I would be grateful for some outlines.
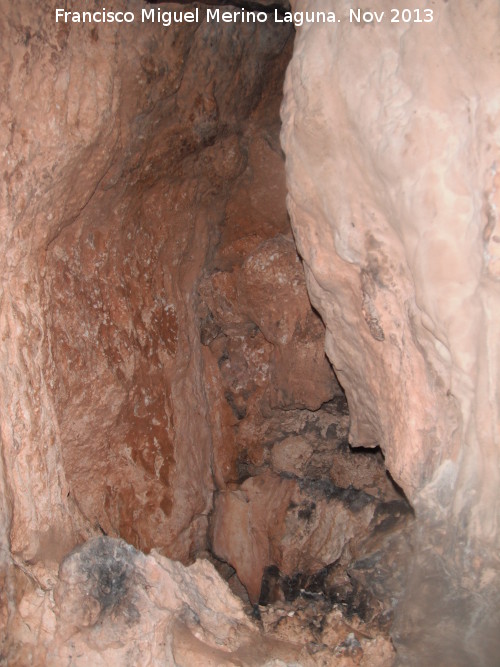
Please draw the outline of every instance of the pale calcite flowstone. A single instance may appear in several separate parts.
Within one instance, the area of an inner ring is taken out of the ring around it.
[[[500,54],[500,7],[496,1],[406,2],[413,15],[427,8],[433,12],[432,23],[391,22],[393,2],[374,0],[367,9],[385,13],[384,21],[358,24],[349,21],[351,1],[304,0],[292,3],[296,11],[336,11],[337,24],[305,24],[297,33],[294,56],[285,81],[282,141],[287,158],[288,201],[297,247],[304,260],[310,297],[327,326],[326,349],[348,398],[351,416],[350,439],[354,445],[381,445],[389,471],[415,506],[420,523],[420,544],[407,603],[400,612],[402,633],[428,639],[413,642],[406,665],[455,660],[454,664],[496,665],[498,646],[500,432],[498,351],[500,314],[500,286],[498,270],[498,162],[500,158]],[[432,600],[440,600],[430,615]]]

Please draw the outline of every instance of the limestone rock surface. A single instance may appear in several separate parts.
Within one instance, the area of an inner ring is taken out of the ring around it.
[[[393,654],[387,637],[366,638],[356,622],[347,625],[339,612],[330,613],[325,621],[324,646],[329,648],[318,653],[313,640],[318,637],[305,637],[307,644],[297,644],[295,628],[289,622],[297,612],[283,609],[269,612],[260,626],[249,618],[240,599],[236,598],[208,561],[200,560],[188,567],[152,552],[148,557],[120,539],[100,537],[89,541],[69,554],[61,563],[57,585],[53,593],[31,590],[26,591],[18,618],[17,637],[23,640],[21,651],[7,663],[13,667],[29,665],[57,667],[68,664],[82,667],[116,665],[131,667],[142,664],[166,667],[260,667],[301,665],[305,667],[319,667],[338,663],[344,666],[386,664]]]
[[[53,0],[0,2],[0,135],[3,147],[0,189],[1,362],[0,395],[0,657],[10,665],[198,665],[387,667],[395,656],[387,634],[396,601],[404,594],[407,559],[413,558],[406,598],[396,612],[395,638],[401,664],[495,667],[498,655],[499,439],[498,353],[499,327],[498,173],[500,124],[498,2],[431,2],[434,21],[424,24],[352,24],[347,0],[296,0],[294,10],[336,10],[341,22],[300,27],[287,79],[282,140],[287,160],[286,180],[278,137],[282,76],[291,53],[291,29],[284,24],[160,24],[100,25],[55,24]],[[207,562],[184,565],[209,548],[233,566],[254,602],[274,602],[281,606],[243,608]],[[410,538],[411,512],[386,473],[385,465],[416,508],[417,534]],[[286,7],[285,1],[242,2],[237,7]],[[389,0],[375,0],[374,9],[391,14]],[[139,14],[142,0],[125,0],[127,7]],[[124,9],[121,0],[108,0],[107,10]],[[351,452],[347,434],[352,445],[382,450]],[[285,203],[287,186],[295,246]],[[412,11],[424,10],[421,0],[409,1]]]
[[[400,630],[408,638],[406,657],[401,645],[401,664],[445,663],[494,665],[498,659],[499,526],[500,420],[498,348],[500,315],[500,286],[498,273],[498,179],[500,103],[498,88],[500,61],[498,50],[500,8],[497,2],[406,3],[413,17],[425,9],[433,19],[426,23],[389,21],[395,5],[381,0],[369,8],[386,14],[382,22],[349,21],[351,3],[341,0],[328,3],[341,21],[334,24],[308,24],[298,30],[294,56],[286,78],[282,141],[287,157],[288,200],[296,242],[304,262],[311,301],[327,325],[327,352],[347,396],[351,413],[350,440],[353,445],[381,445],[388,469],[414,505],[420,522],[419,551]],[[322,0],[291,3],[297,11],[326,10]],[[440,600],[431,616],[425,611],[436,597]],[[416,639],[426,637],[426,648]]]
[[[211,665],[238,665],[259,666],[272,657],[290,662],[299,657],[300,650],[288,642],[258,639],[259,630],[244,612],[241,601],[232,595],[209,561],[198,561],[189,568],[156,554],[146,556],[121,540],[101,537],[89,541],[66,557],[61,564],[58,583],[53,595],[26,596],[20,619],[24,613],[29,618],[38,617],[38,626],[24,626],[24,648],[11,665],[119,665],[126,667],[141,664],[148,664],[167,667],[193,667]]]
[[[246,147],[253,144],[257,162],[263,159],[266,132],[258,125],[271,108],[277,138],[279,86],[289,54],[290,28],[269,23],[263,30],[254,25],[176,24],[166,30],[161,24],[135,22],[128,25],[55,23],[53,2],[1,2],[0,62],[2,66],[0,116],[3,178],[0,185],[2,298],[0,304],[0,327],[5,344],[1,350],[0,415],[1,642],[16,643],[19,606],[25,603],[35,613],[57,582],[59,561],[76,545],[95,535],[121,536],[145,552],[154,547],[186,562],[205,549],[215,477],[212,464],[216,425],[209,410],[197,311],[199,281],[230,199],[246,203],[249,196],[256,217],[267,194],[262,185],[250,189],[253,164]],[[127,7],[138,16],[145,3],[140,0],[127,0]],[[123,2],[110,0],[107,10],[123,10]],[[27,593],[33,585],[37,591],[31,599]],[[284,197],[280,204],[286,222]]]
[[[388,478],[381,455],[350,452],[347,442],[348,416],[330,404],[317,412],[289,411],[287,421],[278,415],[279,439],[264,447],[261,465],[246,465],[246,478],[238,483],[229,483],[216,493],[211,525],[211,546],[215,555],[232,565],[248,593],[251,601],[266,603],[280,597],[283,593],[269,591],[267,572],[274,572],[276,585],[285,591],[301,580],[304,590],[315,577],[325,578],[327,571],[346,571],[359,560],[370,559],[375,551],[382,553],[381,547],[375,549],[372,544],[382,525],[391,539],[411,524],[408,505]],[[408,550],[399,548],[398,568],[403,578]],[[386,599],[399,597],[403,591],[400,584],[390,593],[391,583],[384,587]],[[325,588],[326,594],[335,597],[332,591],[336,584],[331,581]],[[264,442],[273,435],[271,431],[261,435]],[[366,588],[366,577],[361,587]]]
[[[244,127],[252,134],[250,116],[262,100],[269,98],[261,64],[246,58],[245,50],[262,52],[272,89],[280,63],[290,30],[273,24],[257,32],[254,25],[229,26],[213,38],[214,24],[178,24],[167,30],[154,23],[85,25],[55,23],[51,2],[3,5],[2,76],[2,118],[5,170],[2,194],[4,298],[2,302],[2,325],[9,342],[4,349],[2,403],[3,458],[7,469],[10,502],[5,520],[13,553],[36,564],[55,534],[60,547],[54,563],[78,541],[94,532],[122,536],[141,549],[163,548],[172,556],[187,560],[204,547],[212,494],[211,437],[196,313],[197,281],[204,265],[212,231],[222,218],[232,185],[245,168]],[[129,8],[139,15],[143,2],[131,0]],[[244,94],[236,95],[230,81],[237,82]]]

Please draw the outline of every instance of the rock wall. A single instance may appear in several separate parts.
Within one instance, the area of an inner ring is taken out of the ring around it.
[[[348,625],[321,648],[331,625],[310,632],[311,646],[304,653],[276,642],[256,649],[261,637],[207,564],[188,570],[157,555],[147,557],[111,537],[92,540],[61,561],[74,546],[102,533],[187,561],[209,546],[234,565],[254,601],[270,596],[274,578],[297,590],[311,579],[353,602],[357,590],[380,602],[383,617],[387,578],[401,592],[405,539],[390,532],[407,511],[386,477],[381,456],[349,455],[342,393],[323,354],[323,325],[308,304],[302,269],[288,231],[282,160],[277,140],[281,77],[290,54],[290,30],[286,25],[148,24],[75,26],[53,22],[54,2],[0,2],[1,123],[2,157],[0,248],[2,252],[0,423],[0,626],[3,632],[0,661],[65,664],[75,650],[99,660],[136,664],[145,632],[153,632],[166,651],[150,657],[157,664],[225,664],[220,645],[242,664],[263,665],[269,656],[311,664],[338,658],[344,664],[387,665],[394,655],[385,637],[370,639]],[[335,11],[341,22],[300,27],[286,86],[283,138],[294,237],[305,264],[308,294],[327,327],[326,350],[349,400],[351,444],[381,448],[390,472],[417,510],[416,552],[394,631],[401,665],[497,665],[499,593],[498,234],[499,10],[494,0],[407,3],[434,12],[430,24],[349,23],[347,1],[297,0],[294,9]],[[301,622],[291,612],[275,622],[295,637]],[[217,628],[209,611],[222,604],[238,621],[222,614]],[[387,0],[376,0],[372,9],[391,15]],[[126,7],[139,13],[141,0],[126,0]],[[108,0],[107,9],[123,9],[123,2]]]
[[[4,82],[1,112],[5,137],[2,232],[3,286],[0,319],[4,339],[1,396],[2,587],[0,663],[12,665],[111,664],[204,665],[320,665],[336,654],[342,665],[388,664],[394,653],[386,630],[393,603],[385,604],[381,579],[367,586],[373,566],[389,569],[395,564],[381,555],[406,512],[388,479],[380,456],[348,456],[346,401],[324,352],[324,325],[309,303],[302,266],[290,234],[279,118],[283,77],[292,50],[290,25],[196,25],[56,25],[51,2],[26,3],[1,3]],[[208,547],[234,565],[255,604],[260,598],[263,573],[268,575],[264,597],[272,602],[271,579],[275,574],[279,610],[267,609],[265,622],[257,625],[206,560],[188,568],[159,554],[188,562]],[[325,591],[333,589],[337,606],[320,591],[319,617],[299,595],[317,574]],[[345,621],[340,605],[346,599],[365,614]],[[130,0],[126,7],[138,13],[143,3]],[[304,644],[297,647],[296,634],[304,630]],[[124,6],[109,0],[107,10]],[[285,608],[283,584],[290,589]]]
[[[154,552],[147,556],[123,541],[102,536],[88,541],[69,554],[62,562],[53,597],[28,590],[22,601],[18,623],[12,628],[21,644],[16,656],[9,656],[8,667],[73,665],[77,667],[119,665],[125,667],[147,664],[163,667],[281,667],[300,664],[304,667],[320,667],[327,664],[337,645],[335,664],[344,667],[387,665],[393,660],[393,650],[389,641],[381,637],[369,637],[356,623],[346,624],[338,613],[332,612],[322,622],[329,648],[315,646],[316,633],[309,631],[306,639],[317,648],[312,656],[307,646],[296,641],[297,630],[295,614],[281,618],[278,630],[269,627],[264,637],[261,626],[249,618],[240,599],[234,597],[210,563],[204,559],[186,567]],[[272,618],[267,618],[266,625],[272,626]],[[37,643],[29,643],[35,637]]]
[[[416,508],[419,527],[418,547],[406,604],[401,609],[397,634],[402,664],[494,665],[498,657],[499,531],[499,341],[498,178],[500,104],[499,9],[498,2],[406,2],[408,8],[433,11],[432,23],[350,23],[351,2],[307,0],[293,3],[295,11],[333,10],[340,21],[335,24],[306,24],[298,30],[294,55],[286,80],[282,140],[287,157],[288,200],[296,242],[305,265],[310,298],[327,325],[326,350],[348,398],[351,417],[350,440],[353,445],[381,445],[388,469]],[[390,16],[393,3],[377,0],[369,8]]]
[[[178,24],[170,27],[149,23],[87,25],[55,24],[53,2],[1,2],[2,123],[2,196],[2,290],[0,320],[3,340],[0,393],[2,453],[2,612],[7,629],[29,579],[44,591],[53,588],[61,556],[93,534],[119,535],[144,551],[155,547],[185,562],[206,547],[208,516],[213,503],[212,441],[196,307],[199,278],[217,237],[231,192],[248,165],[248,147],[264,132],[259,125],[271,104],[273,123],[279,123],[279,90],[291,43],[289,26]],[[143,2],[130,0],[125,7],[140,14]],[[123,9],[123,2],[108,2],[107,10]]]
[[[232,580],[241,592],[241,582],[253,604],[295,599],[309,586],[317,574],[323,583],[314,593],[331,600],[370,600],[364,607],[377,608],[369,585],[359,583],[360,596],[354,591],[356,575],[348,577],[345,572],[367,558],[384,570],[384,541],[389,539],[384,527],[391,522],[395,533],[404,530],[409,508],[387,477],[381,454],[351,453],[346,438],[349,420],[345,398],[324,352],[325,327],[308,300],[304,271],[291,236],[286,207],[286,189],[283,159],[279,146],[278,111],[282,86],[276,87],[278,104],[259,106],[266,116],[259,121],[266,130],[248,144],[248,163],[228,199],[225,215],[199,287],[199,315],[213,448],[212,457],[215,487],[214,508],[209,521],[209,551],[237,571]],[[388,603],[384,611],[391,616],[394,598],[400,596],[400,589],[379,577],[379,595]],[[400,568],[404,569],[405,547],[399,550]],[[274,584],[266,583],[266,573],[273,571]],[[352,603],[359,610],[364,605]]]

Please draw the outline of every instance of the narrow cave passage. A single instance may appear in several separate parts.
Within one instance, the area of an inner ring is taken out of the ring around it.
[[[123,613],[127,623],[136,616],[135,601],[125,613],[119,581],[142,582],[127,546],[102,540],[96,553],[80,552],[88,579],[99,583],[84,594],[98,600],[99,612],[79,620],[70,558],[56,575],[63,557],[90,537],[120,538],[144,554],[154,552],[187,565],[200,558],[209,559],[243,603],[243,610],[271,640],[299,644],[304,665],[330,665],[341,655],[344,664],[380,665],[394,654],[389,636],[395,604],[403,592],[412,520],[412,509],[388,476],[380,450],[352,450],[348,443],[349,415],[346,397],[324,352],[325,326],[309,301],[304,271],[294,240],[287,211],[284,157],[280,145],[280,108],[285,71],[292,54],[294,33],[290,25],[179,24],[164,34],[153,25],[116,45],[109,27],[83,32],[89,48],[85,56],[76,49],[74,28],[60,27],[57,37],[79,71],[94,67],[96,80],[110,83],[95,87],[95,108],[74,89],[67,91],[65,114],[77,108],[66,140],[73,143],[37,213],[50,223],[31,246],[26,262],[36,288],[44,338],[33,354],[46,387],[47,415],[60,456],[53,472],[66,526],[42,503],[35,526],[26,531],[19,513],[16,549],[34,579],[59,581],[54,614],[63,624],[85,627]],[[192,667],[194,663],[177,648],[170,664]],[[66,594],[75,596],[74,608],[63,604]],[[99,109],[105,123],[94,132]],[[265,664],[257,656],[240,664]],[[26,643],[40,644],[40,637],[33,635]],[[106,656],[106,640],[100,637],[102,655]]]
[[[500,6],[497,0],[411,2],[401,11],[389,0],[377,0],[377,7],[353,10],[351,0],[209,0],[200,4],[115,0],[67,0],[58,9],[52,0],[0,0],[0,164],[0,663],[11,666],[306,667],[423,667],[498,667],[500,614],[499,254],[500,66]],[[156,12],[175,12],[174,21],[157,19]],[[297,30],[282,19],[293,9]]]
[[[158,42],[139,59],[146,106],[131,122],[130,140],[111,161],[95,192],[79,209],[78,216],[51,238],[45,255],[44,290],[51,359],[50,384],[60,431],[63,464],[72,499],[95,533],[121,538],[146,553],[153,549],[186,563],[207,555],[255,613],[267,614],[267,625],[286,626],[287,614],[275,618],[262,607],[270,603],[295,605],[306,618],[313,599],[320,626],[337,609],[388,634],[395,600],[402,593],[409,508],[388,477],[380,453],[351,451],[348,444],[349,416],[345,397],[324,352],[325,325],[310,305],[302,264],[296,250],[287,212],[284,158],[279,144],[281,90],[294,39],[290,26],[270,25],[202,26],[195,32],[182,25],[176,37],[184,62],[172,82],[171,57],[166,59]],[[331,652],[337,644],[304,630],[304,643],[323,644]],[[291,615],[290,639],[298,620]]]

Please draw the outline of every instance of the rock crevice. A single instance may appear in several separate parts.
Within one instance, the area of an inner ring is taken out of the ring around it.
[[[359,24],[348,20],[350,2],[333,0],[337,23],[306,23],[297,29],[271,20],[274,9],[290,10],[287,1],[202,3],[270,12],[267,22],[138,23],[97,25],[55,22],[53,2],[2,1],[0,133],[2,137],[0,351],[0,659],[10,664],[139,664],[145,655],[153,665],[365,665],[495,665],[498,654],[499,528],[498,337],[498,120],[498,3],[432,2],[432,22]],[[325,11],[322,0],[290,2],[297,11]],[[126,8],[140,15],[144,1],[126,0]],[[377,10],[392,14],[387,0],[377,0]],[[107,10],[123,10],[123,2],[108,0]]]

